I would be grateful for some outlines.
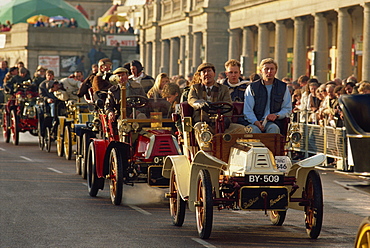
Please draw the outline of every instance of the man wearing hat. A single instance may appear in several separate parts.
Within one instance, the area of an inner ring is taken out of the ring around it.
[[[129,73],[127,69],[122,67],[118,67],[113,73],[113,75],[110,79],[111,81],[113,80],[117,82],[117,84],[112,86],[108,91],[108,95],[106,100],[105,109],[108,116],[109,120],[114,121],[116,120],[116,116],[120,115],[120,110],[121,88],[126,85],[126,96],[136,95],[140,95],[146,97],[146,95],[141,85],[133,81],[128,82],[128,75]]]
[[[143,72],[143,68],[142,64],[138,61],[137,60],[133,60],[130,64],[130,67],[132,75],[129,78],[130,81],[134,81],[141,84],[144,89],[144,90],[147,94],[148,92],[153,86],[155,81],[154,78],[148,75],[147,75]]]
[[[228,87],[222,84],[216,83],[215,78],[216,74],[214,65],[210,63],[203,63],[197,68],[197,72],[199,75],[199,82],[192,85],[190,89],[188,97],[188,101],[189,105],[193,107],[194,111],[193,116],[194,127],[197,140],[201,148],[202,146],[198,139],[201,129],[202,123],[206,122],[207,124],[210,123],[210,131],[214,132],[213,131],[212,123],[207,113],[201,109],[207,106],[207,102],[227,102],[232,104],[232,102]],[[229,133],[232,132],[244,132],[244,126],[238,124],[230,123],[230,119],[227,117],[225,117],[225,132]],[[230,112],[223,114],[226,116],[232,116],[232,109]]]
[[[37,68],[35,73],[34,74],[34,78],[32,80],[32,84],[38,89],[40,84],[45,80],[46,72],[47,69],[44,67],[40,65]]]

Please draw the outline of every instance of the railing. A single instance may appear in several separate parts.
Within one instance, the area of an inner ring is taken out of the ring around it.
[[[295,126],[302,136],[302,138],[299,143],[290,145],[289,150],[294,151],[300,152],[304,153],[305,158],[311,155],[322,153],[326,155],[329,158],[333,158],[336,162],[336,167],[338,170],[342,170],[346,171],[350,169],[348,165],[348,148],[347,144],[346,131],[345,127],[335,127],[329,126],[324,123],[320,125],[316,124],[311,124],[307,123],[293,122],[292,121],[291,125]],[[308,115],[312,113],[305,113],[306,117],[305,120],[308,120]]]

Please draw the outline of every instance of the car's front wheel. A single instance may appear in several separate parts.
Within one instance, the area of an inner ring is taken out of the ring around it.
[[[176,178],[176,174],[174,169],[173,167],[171,171],[170,182],[170,192],[171,196],[170,201],[170,212],[173,222],[174,226],[182,226],[184,221],[185,216],[186,202],[182,199],[178,190],[178,186]]]
[[[199,171],[197,182],[196,203],[195,202],[196,208],[196,220],[198,232],[200,238],[205,239],[209,238],[212,229],[213,217],[213,206],[212,187],[211,178],[208,170],[204,169]]]

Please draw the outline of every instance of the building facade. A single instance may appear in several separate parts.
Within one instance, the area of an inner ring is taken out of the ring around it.
[[[370,50],[370,1],[350,0],[337,0],[325,1],[315,0],[307,1],[285,0],[152,0],[143,5],[140,32],[140,43],[141,59],[148,74],[156,75],[161,72],[166,72],[172,75],[184,75],[195,70],[199,64],[206,61],[215,64],[218,72],[224,71],[224,63],[231,58],[241,60],[243,75],[248,76],[258,70],[257,66],[263,58],[272,57],[278,62],[279,67],[277,77],[281,78],[287,76],[295,80],[301,75],[317,77],[321,83],[336,78],[345,78],[353,74],[360,80],[370,80]]]

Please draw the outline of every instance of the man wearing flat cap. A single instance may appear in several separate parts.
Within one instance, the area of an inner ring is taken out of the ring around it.
[[[34,72],[34,76],[32,80],[32,84],[38,89],[39,85],[45,80],[46,76],[46,70],[48,70],[44,67],[40,65],[37,68],[35,74]]]
[[[207,104],[207,102],[227,102],[232,104],[232,102],[228,87],[222,84],[216,83],[215,78],[216,74],[214,65],[210,63],[203,63],[197,68],[197,72],[199,75],[199,82],[192,85],[190,89],[188,97],[188,101],[189,105],[193,107],[194,111],[193,116],[193,123],[195,123],[194,127],[196,136],[199,144],[198,134],[200,133],[202,122],[211,123],[211,121],[207,113],[203,109]],[[236,132],[244,132],[244,126],[238,124],[230,123],[230,119],[227,117],[225,117],[225,133]],[[232,110],[224,114],[226,116],[232,116]],[[211,126],[211,130],[213,133],[212,126]]]
[[[128,83],[128,75],[129,73],[127,69],[122,67],[118,67],[113,73],[113,76],[109,79],[112,81],[113,79],[117,83],[108,90],[108,94],[105,105],[105,109],[109,119],[112,121],[115,121],[117,116],[120,114],[120,109],[121,91],[122,87],[126,85],[126,96],[136,95],[140,95],[146,97],[146,95],[141,85],[133,81]]]
[[[155,81],[154,78],[144,73],[143,70],[144,69],[142,65],[139,61],[135,60],[134,60],[130,63],[130,67],[132,75],[130,75],[129,79],[130,81],[134,81],[142,85],[143,88],[146,93],[153,87]]]

